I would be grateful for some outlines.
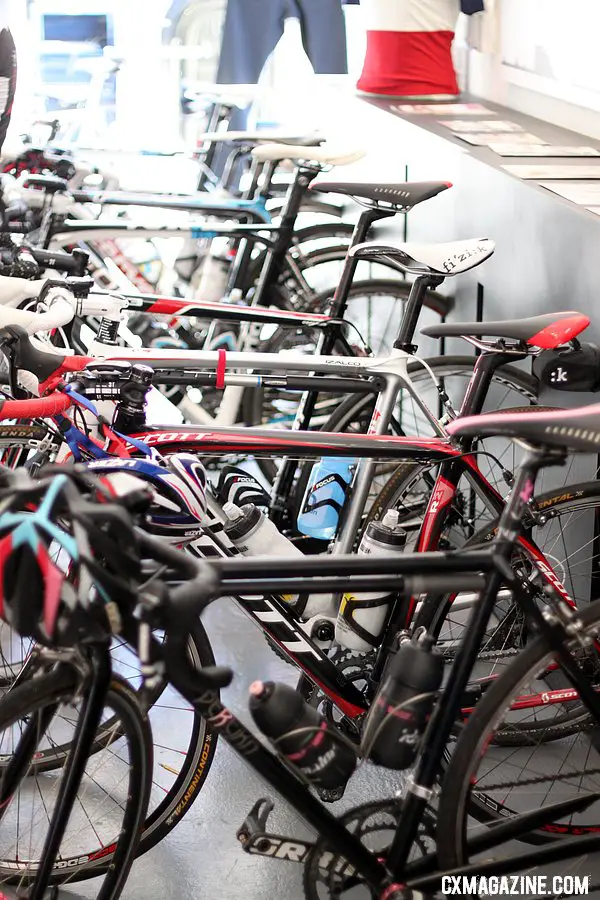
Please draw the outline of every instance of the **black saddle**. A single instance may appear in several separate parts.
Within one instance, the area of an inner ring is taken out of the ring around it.
[[[317,181],[311,185],[311,189],[323,193],[339,193],[374,202],[389,204],[404,209],[409,209],[421,202],[431,198],[452,186],[450,182],[423,182],[386,184],[376,183]]]
[[[553,349],[573,339],[591,323],[585,315],[576,311],[565,311],[512,320],[468,323],[442,323],[427,327],[421,330],[424,335],[435,337],[457,336],[462,337],[497,337],[513,339],[544,349]]]
[[[494,413],[460,418],[447,425],[448,434],[459,437],[475,437],[498,436],[522,439],[532,444],[566,449],[570,451],[584,453],[598,453],[600,449],[600,403],[570,410],[536,411],[534,406],[530,412],[512,413]]]

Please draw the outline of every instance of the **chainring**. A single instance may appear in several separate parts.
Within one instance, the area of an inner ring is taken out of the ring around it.
[[[331,660],[348,681],[363,692],[366,688],[372,671],[376,656],[375,651],[361,653],[341,648],[330,656]],[[308,691],[303,692],[304,699],[311,705],[318,709],[326,719],[353,741],[359,744],[361,737],[361,730],[362,720],[355,720],[341,714],[327,695],[316,686],[312,685]]]
[[[344,858],[330,850],[325,839],[320,838],[315,842],[306,859],[303,881],[306,900],[328,900],[332,898],[342,898],[346,892],[354,900],[378,900],[378,894],[363,881]],[[364,845],[380,858],[385,856],[400,823],[402,808],[402,799],[370,802],[350,809],[339,818],[340,823],[351,833],[358,837]],[[435,852],[435,818],[433,812],[427,808],[419,826],[419,832],[412,851],[411,858]]]

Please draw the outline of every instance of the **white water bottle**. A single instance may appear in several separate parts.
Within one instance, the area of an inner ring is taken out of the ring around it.
[[[225,526],[225,532],[236,548],[245,556],[260,557],[289,557],[293,556],[304,557],[301,551],[279,531],[272,521],[265,516],[254,504],[244,504],[241,508],[232,503],[224,503],[223,510],[229,521]],[[334,617],[335,613],[334,603],[332,594],[286,594],[281,596],[302,618],[309,619],[317,615]]]
[[[335,639],[342,647],[361,652],[367,652],[380,644],[383,630],[393,596],[388,590],[387,591],[362,592],[355,595],[348,593],[343,596],[338,613],[335,630]],[[379,556],[387,556],[403,552],[406,542],[406,533],[399,523],[399,514],[397,510],[388,510],[381,522],[373,522],[369,524],[358,548],[358,553]]]
[[[194,297],[200,301],[209,302],[221,302],[226,292],[232,262],[227,253],[227,240],[220,240],[216,238],[212,243],[209,251],[204,258],[197,287],[195,288]]]

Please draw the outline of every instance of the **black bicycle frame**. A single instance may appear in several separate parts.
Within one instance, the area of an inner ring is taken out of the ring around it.
[[[405,458],[429,464],[441,464],[454,468],[457,482],[462,474],[469,474],[499,514],[504,502],[467,457],[441,441],[412,441],[408,438],[370,438],[363,435],[333,435],[316,432],[302,433],[287,436],[285,432],[260,429],[221,429],[217,432],[181,425],[176,432],[156,431],[157,444],[164,453],[185,447],[184,437],[205,431],[206,444],[203,439],[188,446],[196,453],[246,452],[257,453],[257,448],[252,435],[259,434],[265,438],[265,451],[274,456],[289,454],[291,440],[295,441],[298,456],[352,456],[400,460],[405,447]],[[266,588],[266,596],[252,596],[242,582],[230,585],[232,595],[247,615],[277,644],[281,651],[312,683],[321,688],[338,708],[347,716],[355,718],[366,711],[369,703],[303,629],[293,609],[271,591],[296,592],[302,590],[295,581],[274,582],[265,576],[262,582]],[[425,591],[418,590],[410,595],[396,594],[386,632],[394,633],[395,611],[398,606],[406,620],[398,627],[404,627],[413,615],[408,599]],[[209,543],[226,557],[235,551],[222,533],[222,528],[211,523]],[[328,558],[310,557],[300,561],[297,575],[303,573],[309,561],[312,573],[317,574],[323,566],[338,567],[336,574],[343,570],[339,563]],[[232,573],[264,569],[264,560],[227,561]],[[349,570],[368,579],[372,560],[355,558]],[[343,591],[343,578],[339,577],[336,583],[311,581],[313,591]],[[407,557],[401,557],[408,573],[423,565],[419,557],[406,563]],[[246,436],[247,443],[227,443],[228,432]],[[445,557],[448,568],[464,565],[464,557]],[[430,591],[437,596],[447,592],[447,584],[439,583]],[[269,559],[269,572],[276,574],[280,572],[279,560]],[[151,444],[153,435],[150,431],[141,437]],[[439,510],[439,517],[445,519],[449,510],[445,508]],[[366,589],[358,578],[356,590]],[[392,592],[395,585],[388,580],[387,585]],[[395,572],[397,563],[392,562],[390,571]],[[292,575],[289,565],[285,569],[287,575]],[[198,544],[198,553],[202,556],[202,547]]]
[[[203,683],[202,673],[189,665],[185,650],[187,635],[169,638],[168,633],[166,645],[153,641],[152,655],[154,660],[162,660],[166,666],[166,674],[171,684],[202,716],[213,729],[306,820],[316,832],[327,840],[333,850],[350,860],[355,868],[375,890],[383,890],[390,880],[388,871],[375,856],[310,794],[305,783],[290,765],[267,749],[221,702],[217,691]],[[345,576],[340,580],[338,561],[333,559],[315,561],[322,572],[326,573],[318,583],[320,587],[338,582],[347,589],[354,590],[354,575],[364,573],[369,562],[371,570],[365,582],[372,586],[382,583],[377,576],[394,574],[394,582],[398,587],[400,573],[406,573],[406,590],[426,590],[428,583],[437,590],[442,576],[445,583],[456,588],[482,588],[482,571],[489,570],[495,565],[490,551],[468,554],[432,554],[428,559],[428,575],[421,576],[423,561],[417,554],[393,560],[381,559],[366,561],[356,557],[343,557]],[[263,590],[267,581],[264,576],[254,574],[260,561],[238,560],[214,563],[221,575],[223,593],[228,593],[231,587],[243,586],[250,593]],[[298,575],[306,569],[295,559],[275,561],[273,572],[282,579],[274,585],[284,584],[284,575]],[[125,623],[123,632],[127,640],[135,647],[138,624],[132,619]],[[293,583],[303,589],[315,590],[315,580],[302,575]],[[414,581],[409,575],[415,572]]]
[[[488,574],[470,620],[464,630],[460,647],[425,734],[414,775],[410,782],[394,840],[386,857],[386,872],[382,882],[380,869],[373,869],[374,857],[364,860],[364,846],[350,848],[348,833],[305,793],[298,794],[298,785],[289,783],[287,765],[284,776],[269,753],[269,761],[263,758],[264,748],[257,753],[254,742],[248,743],[248,733],[233,715],[221,705],[214,694],[204,696],[196,707],[225,738],[317,831],[335,853],[350,861],[359,874],[376,890],[405,880],[409,854],[417,835],[419,824],[439,778],[446,747],[456,721],[461,719],[461,702],[501,585],[508,582],[529,618],[548,643],[584,704],[600,725],[600,698],[586,679],[566,646],[567,633],[560,624],[548,622],[511,570],[511,560],[515,544],[521,531],[523,514],[539,468],[549,463],[556,464],[560,455],[547,455],[543,449],[529,448],[516,478],[510,500],[504,508],[495,538],[487,550],[449,554],[437,553],[408,555],[397,560],[375,558],[365,561],[350,557],[313,560],[314,578],[302,577],[299,561],[273,561],[268,575],[253,576],[261,561],[244,560],[220,563],[221,585],[226,593],[281,588],[294,591],[336,588],[347,578],[346,589],[355,590],[353,577],[370,570],[364,581],[373,585],[394,567],[404,578],[402,586],[404,593],[438,591],[442,580],[447,591],[470,589],[467,568]],[[600,838],[569,841],[573,854],[579,846],[597,846]],[[514,838],[532,828],[527,816],[521,823],[514,823]],[[432,887],[443,875],[438,873],[426,879],[419,879],[415,885]],[[518,871],[522,864],[520,857],[505,863],[502,871]],[[480,869],[469,866],[457,871],[466,873]],[[179,689],[177,673],[173,672],[173,685]],[[498,831],[498,842],[508,839]],[[486,843],[486,850],[493,844],[491,838]],[[463,565],[462,574],[456,572]]]

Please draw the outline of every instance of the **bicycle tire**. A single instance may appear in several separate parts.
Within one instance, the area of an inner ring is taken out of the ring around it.
[[[119,717],[123,733],[131,749],[131,757],[128,766],[129,781],[124,801],[125,811],[119,833],[112,842],[92,849],[90,853],[78,853],[74,856],[57,860],[50,878],[50,884],[60,884],[105,875],[105,880],[98,896],[99,900],[116,900],[123,890],[128,873],[135,857],[150,792],[152,773],[152,742],[149,726],[142,713],[135,695],[125,681],[113,677],[105,705],[110,707]],[[41,709],[63,702],[71,703],[80,689],[80,679],[74,668],[62,666],[17,686],[0,700],[0,733],[25,717],[33,715]],[[30,859],[24,862],[3,859],[0,850],[0,882],[12,884],[30,882],[36,871],[27,872],[27,868],[34,861]],[[4,810],[1,826],[7,824]]]
[[[194,710],[194,721],[188,749],[176,780],[163,800],[148,816],[139,845],[138,855],[142,855],[164,839],[189,811],[199,795],[209,773],[217,746],[218,736],[198,712]],[[209,639],[200,620],[196,620],[189,632],[197,654],[193,662],[197,669],[215,665],[215,659]]]
[[[485,754],[495,727],[501,719],[505,709],[510,709],[523,684],[536,680],[538,675],[546,671],[552,658],[544,638],[538,637],[526,647],[492,685],[478,704],[459,736],[445,774],[438,810],[438,860],[441,869],[451,869],[466,862],[466,834],[468,815],[488,824],[505,820],[514,812],[505,802],[484,793],[493,786],[475,792],[477,769]],[[527,843],[543,843],[561,836],[572,836],[600,830],[600,821],[593,823],[551,823],[527,835]],[[588,635],[595,633],[600,625],[600,602],[596,601],[581,613],[581,621]],[[571,777],[569,773],[561,773],[554,755],[551,772],[561,780]],[[535,771],[544,772],[544,765],[536,762]],[[556,750],[557,745],[554,741],[550,749]],[[580,777],[574,774],[571,779],[575,781]],[[600,818],[600,809],[594,814]],[[499,762],[495,767],[501,771]]]
[[[177,757],[181,756],[180,768],[172,784],[161,788],[160,801],[150,810],[145,822],[139,848],[139,854],[145,853],[164,838],[178,823],[189,810],[197,798],[210,770],[216,749],[218,736],[197,712],[192,712],[193,718],[187,739],[187,746],[177,750]],[[201,622],[197,620],[190,629],[189,644],[193,664],[198,668],[215,665],[215,661],[209,639]],[[53,771],[65,760],[70,748],[70,743],[61,744],[55,743],[50,749],[39,752],[33,765],[34,772],[41,773]],[[103,745],[104,735],[112,729],[113,723],[109,718],[100,728],[90,754],[96,752]],[[159,709],[163,686],[152,700],[151,714]],[[156,760],[159,765],[160,753],[155,753]],[[170,765],[166,765],[166,770],[171,771]],[[6,696],[13,695],[11,689]]]

